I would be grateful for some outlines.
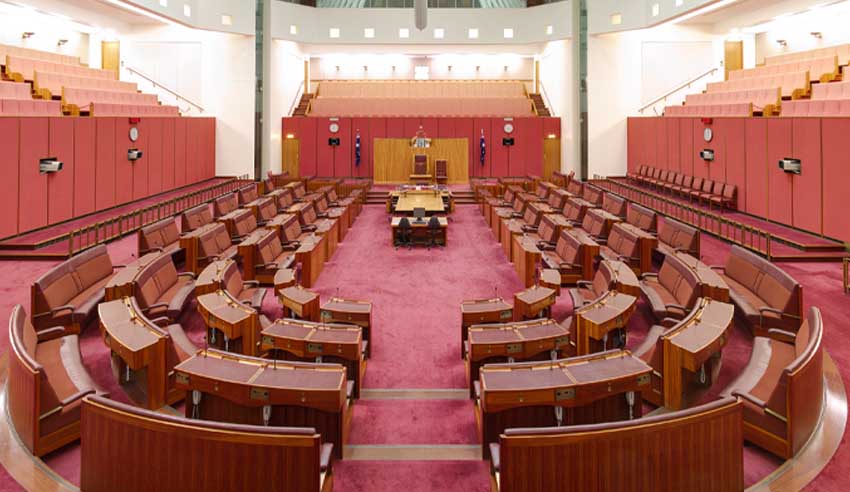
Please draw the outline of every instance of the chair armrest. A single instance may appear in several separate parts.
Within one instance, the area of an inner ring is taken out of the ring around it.
[[[774,328],[772,328],[767,331],[769,337],[775,340],[792,344],[796,341],[796,334],[788,331]]]
[[[281,247],[285,250],[293,250],[291,251],[297,250],[300,246],[300,242],[298,241],[289,241],[291,242],[283,243]]]
[[[732,395],[743,399],[748,401],[754,405],[763,409],[765,409],[767,405],[764,401],[748,393],[741,392],[737,391],[733,391]]]
[[[39,339],[50,338],[55,334],[61,334],[65,332],[65,327],[61,326],[56,326],[38,331],[36,333]]]
[[[317,213],[317,217],[320,218],[327,218],[329,217],[328,213],[324,212],[320,213]]]
[[[73,402],[80,399],[85,396],[89,394],[95,393],[95,389],[86,389],[88,390],[83,390],[71,395],[64,399],[60,400],[60,404],[64,407],[69,405]]]
[[[143,312],[148,312],[155,309],[162,308],[166,308],[170,305],[169,304],[164,302],[159,302],[142,309]]]
[[[62,306],[52,309],[46,312],[35,314],[31,318],[36,319],[47,316],[52,316],[63,311],[71,311],[71,312],[75,311],[76,307],[72,305],[67,304]]]
[[[581,264],[562,262],[560,263],[559,264],[559,268],[581,268],[582,266]]]
[[[118,264],[116,264],[112,266],[113,270],[123,268],[124,268],[128,265]]]
[[[537,243],[538,250],[539,249],[545,251],[551,251],[556,249],[556,246],[549,243],[547,243],[542,241]]]
[[[248,281],[243,281],[243,287],[259,287],[260,283],[256,280],[246,280]]]
[[[639,277],[643,280],[650,278],[657,278],[658,276],[658,274],[654,272],[645,272]]]
[[[231,241],[234,242],[238,242],[242,241],[245,237],[244,235],[231,235]]]
[[[301,227],[302,231],[311,232],[313,232],[317,230],[317,226],[312,224],[309,224]]]
[[[683,315],[688,313],[688,312],[687,308],[678,304],[665,304],[665,308],[668,310],[677,310],[681,311]]]
[[[674,318],[666,317],[660,321],[661,325],[668,328],[673,326],[677,324],[680,320]]]
[[[523,225],[520,229],[524,232],[536,232],[538,231],[538,227],[527,225]]]
[[[594,240],[597,244],[602,245],[607,245],[607,238],[595,237],[594,236]]]
[[[591,281],[583,280],[579,280],[576,282],[576,286],[580,288],[584,288],[591,289],[592,287],[592,283]]]
[[[770,307],[764,306],[759,308],[760,315],[763,317],[765,313],[769,313],[774,314],[782,318],[800,319],[800,317],[792,314],[786,313],[780,310]]]
[[[710,265],[709,268],[713,270],[716,270],[721,271],[725,273],[725,266],[719,265]]]
[[[152,323],[158,326],[163,327],[167,326],[171,324],[171,320],[166,316],[161,316],[150,320]]]
[[[189,271],[185,272],[182,272],[177,275],[179,277],[184,276],[188,277],[193,280],[196,279],[196,275],[192,272],[187,272]]]
[[[143,256],[148,253],[153,252],[163,252],[165,248],[159,247],[151,247],[146,250],[140,251],[138,255]]]

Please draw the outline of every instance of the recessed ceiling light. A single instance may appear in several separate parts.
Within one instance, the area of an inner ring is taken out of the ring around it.
[[[233,22],[232,17],[232,16],[224,14],[221,17],[221,21],[222,25],[229,26],[231,26]]]
[[[364,28],[364,37],[366,38],[370,38],[370,39],[375,37],[375,29],[373,28]]]
[[[159,4],[163,7],[167,7],[168,5],[168,0],[159,0]]]
[[[338,28],[330,28],[329,31],[329,37],[332,38],[339,38],[340,36],[340,29]]]
[[[504,28],[503,33],[503,37],[506,39],[512,39],[514,36],[514,30],[511,28]]]
[[[433,35],[435,39],[443,39],[445,35],[445,31],[444,28],[435,28],[433,32]]]
[[[660,4],[658,3],[656,3],[652,5],[652,15],[653,17],[657,17],[660,13]]]
[[[675,6],[678,7],[682,6],[684,0],[675,0]]]
[[[408,28],[400,28],[399,31],[399,38],[405,39],[409,38],[410,34],[410,32]]]
[[[471,39],[477,39],[479,36],[479,32],[478,28],[469,28],[468,33],[468,38]]]
[[[297,25],[290,25],[289,28],[290,35],[297,35],[298,33],[298,29]]]
[[[610,19],[611,24],[614,25],[621,25],[622,23],[622,14],[618,13],[613,13],[615,14],[611,14]]]
[[[548,35],[552,35],[553,33],[553,26],[551,25],[547,25],[546,28],[546,34]]]
[[[191,6],[187,4],[184,4],[183,9],[184,16],[189,17],[191,16]]]

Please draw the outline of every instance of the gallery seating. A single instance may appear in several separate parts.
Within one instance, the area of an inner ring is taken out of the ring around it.
[[[260,490],[280,492],[330,492],[333,487],[332,466],[333,444],[323,443],[322,436],[313,427],[287,427],[234,424],[187,418],[143,409],[99,397],[89,397],[83,401],[82,415],[80,465],[80,488],[89,492],[175,490],[175,478],[195,469],[184,488],[189,491],[214,490]],[[252,455],[251,466],[268,473],[233,473],[234,457]],[[127,446],[128,442],[145,443],[150,445]]]
[[[89,376],[80,356],[78,336],[60,327],[54,328],[56,336],[46,337],[41,342],[22,305],[16,305],[12,309],[9,325],[9,340],[11,347],[8,366],[8,412],[18,436],[29,451],[39,457],[78,439],[80,434],[80,411],[82,398],[90,393],[108,396]]]
[[[835,100],[831,99],[826,100],[822,99],[799,99],[797,100],[787,101],[783,102],[782,109],[780,116],[785,117],[823,117],[850,116],[850,99]],[[831,83],[819,85],[833,85]]]
[[[99,102],[91,102],[89,112],[91,116],[99,116],[103,117],[110,116],[158,116],[162,117],[167,116],[180,116],[178,106],[156,105],[142,105],[118,104]]]
[[[181,215],[181,231],[183,234],[194,231],[213,222],[213,215],[208,204],[202,204],[185,211]]]
[[[765,57],[765,65],[774,65],[800,61],[816,59],[834,55],[838,57],[838,65],[845,65],[850,64],[850,44],[842,44],[838,45],[810,50],[788,52]]]
[[[231,238],[223,224],[219,224],[206,230],[199,238],[199,246],[197,262],[201,269],[215,259],[235,259],[237,256],[237,247],[232,244]]]
[[[95,79],[86,77],[67,74],[41,71],[36,71],[34,75],[33,87],[36,92],[44,96],[61,95],[64,87],[83,87],[91,89],[107,91],[137,93],[138,88],[136,83],[123,81],[112,79]]]
[[[606,292],[613,290],[630,295],[636,295],[639,291],[639,286],[637,278],[623,262],[601,261],[592,281],[584,280],[577,281],[575,287],[568,290],[575,310],[584,306],[603,296]]]
[[[658,232],[658,244],[655,251],[663,256],[679,252],[685,252],[696,258],[700,258],[700,230],[665,216]]]
[[[656,212],[635,203],[629,203],[628,205],[625,222],[639,229],[652,233],[657,231],[657,216]]]
[[[425,81],[400,80],[388,81],[373,81],[324,81],[319,84],[318,92],[320,97],[369,98],[424,98],[431,97],[454,98],[477,98],[481,97],[502,98],[520,98],[525,97],[525,88],[521,82],[491,80]]]
[[[807,70],[776,74],[717,82],[709,82],[706,87],[706,92],[722,92],[759,89],[766,88],[773,88],[780,87],[782,98],[797,96],[808,93],[810,85],[810,74]],[[813,80],[817,80],[816,76]]]
[[[476,98],[472,99],[452,98],[364,98],[332,97],[322,96],[311,100],[309,116],[322,117],[347,116],[351,117],[362,116],[383,116],[388,117],[412,115],[438,117],[464,116],[493,117],[510,117],[533,116],[531,99],[523,98]]]
[[[31,88],[29,84],[9,81],[0,81],[0,115],[7,116],[61,116],[61,107],[60,102],[37,99],[33,99],[31,92]]]
[[[253,254],[245,255],[244,274],[247,280],[256,280],[262,284],[273,285],[275,275],[278,270],[293,268],[295,261],[295,255],[292,249],[284,249],[276,231],[270,231],[260,236],[253,236],[241,244],[239,248],[251,248]]]
[[[787,73],[800,72],[806,71],[810,73],[811,80],[823,83],[833,80],[839,75],[839,69],[838,56],[833,54],[821,57],[796,60],[788,60],[781,63],[774,63],[746,69],[732,70],[728,72],[728,80],[739,80],[757,77],[762,77]]]
[[[658,273],[646,272],[641,277],[641,289],[650,306],[652,312],[658,321],[663,321],[667,319],[680,319],[686,316],[702,293],[700,279],[697,273],[675,255],[667,255]]]
[[[803,295],[802,286],[782,269],[765,259],[739,246],[732,246],[724,267],[715,267],[730,288],[730,297],[740,314],[756,335],[765,335],[772,327],[795,333],[801,325],[803,313]]]
[[[711,490],[715,492],[738,492],[744,489],[744,475],[741,403],[733,398],[724,398],[689,409],[629,420],[598,424],[555,427],[509,428],[502,432],[497,443],[490,443],[492,483],[494,492],[551,492],[554,484],[559,484],[557,491]],[[639,478],[633,474],[620,472],[631,467],[642,472]]]
[[[546,268],[558,270],[561,275],[561,284],[572,284],[580,280],[591,280],[593,276],[593,258],[599,253],[599,245],[587,233],[580,229],[563,229],[560,234],[558,241],[554,249],[545,249],[542,254],[542,263]]]
[[[651,252],[658,240],[642,230],[625,226],[620,222],[613,226],[605,243],[600,246],[599,255],[604,259],[618,261],[622,261],[628,265],[637,273],[651,271]]]
[[[145,266],[139,273],[135,280],[134,293],[144,314],[152,319],[164,316],[168,318],[170,322],[176,321],[192,299],[195,287],[194,281],[195,277],[191,272],[178,273],[170,255],[162,255],[157,259]]]
[[[8,55],[16,56],[38,60],[40,60],[69,65],[82,66],[79,57],[35,49],[12,45],[0,44],[0,60],[5,60]]]
[[[74,256],[49,270],[33,283],[31,289],[31,306],[32,320],[40,340],[45,340],[68,334],[80,333],[82,327],[94,318],[98,303],[104,300],[104,287],[112,276],[114,268],[105,245],[98,245]],[[59,330],[51,329],[59,326]]]
[[[232,241],[235,245],[244,239],[258,228],[257,220],[252,212],[246,209],[238,209],[219,219],[218,222],[224,223]]]
[[[781,100],[779,87],[771,88],[726,92],[714,92],[694,94],[687,94],[685,102],[685,106],[705,106],[720,105],[743,104],[751,104],[756,110],[773,112],[773,108],[778,110]]]
[[[47,72],[77,76],[92,79],[99,79],[114,80],[118,77],[115,71],[103,69],[95,69],[83,66],[78,64],[74,65],[58,62],[34,59],[11,55],[7,55],[5,59],[6,74],[9,78],[19,81],[33,81],[35,72]]]
[[[811,307],[798,331],[794,333],[778,329],[769,329],[764,336],[756,336],[749,362],[736,379],[723,391],[723,395],[737,396],[743,399],[744,438],[784,459],[788,459],[796,455],[807,442],[818,425],[824,400],[823,350],[822,346],[823,324],[820,309]]]
[[[732,104],[694,105],[666,106],[664,110],[664,116],[675,117],[751,117],[753,114],[753,103],[735,103]]]
[[[216,219],[223,217],[239,209],[239,202],[236,193],[230,193],[217,198],[213,202],[213,214]]]
[[[259,312],[263,301],[267,293],[267,289],[259,286],[259,282],[252,280],[244,280],[236,262],[231,260],[221,260],[210,264],[199,274],[195,283],[195,295],[199,296],[220,290],[225,290],[234,298],[245,304],[249,305]]]
[[[179,243],[180,235],[174,218],[171,217],[146,226],[139,230],[138,235],[138,256],[141,257],[148,253],[156,251],[167,253],[174,258],[180,256],[182,257],[184,253]]]
[[[77,115],[82,111],[88,111],[90,116],[146,115],[157,116],[177,116],[179,112],[177,106],[160,105],[157,95],[134,92],[72,87],[64,86],[61,94],[63,107],[73,115]]]

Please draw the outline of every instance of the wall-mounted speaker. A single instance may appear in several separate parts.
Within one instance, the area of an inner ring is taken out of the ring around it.
[[[328,139],[328,145],[331,146],[339,146],[340,144],[340,138],[336,137],[332,137]]]

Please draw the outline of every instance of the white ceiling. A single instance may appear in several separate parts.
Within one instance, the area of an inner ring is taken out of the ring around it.
[[[780,16],[798,13],[808,10],[816,6],[822,6],[837,2],[831,0],[739,0],[727,6],[686,20],[681,24],[692,25],[714,25],[717,32],[727,32],[733,28],[744,28],[764,23]]]

